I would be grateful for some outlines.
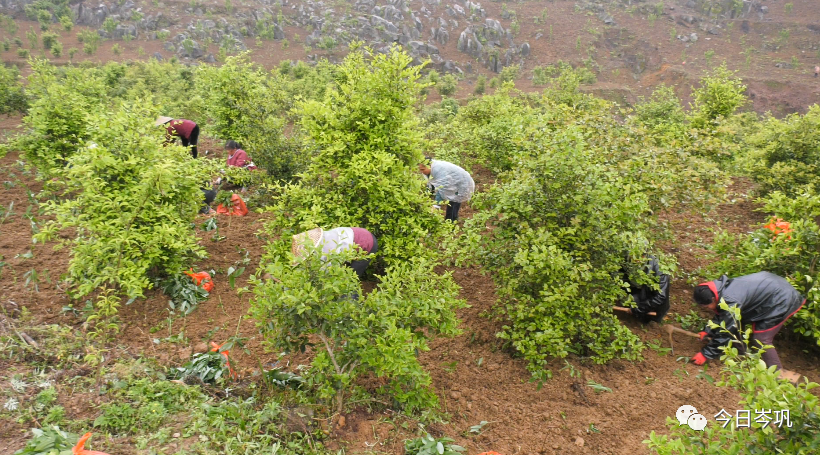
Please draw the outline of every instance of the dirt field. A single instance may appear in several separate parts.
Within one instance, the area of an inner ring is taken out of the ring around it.
[[[451,422],[427,427],[434,436],[449,435],[474,454],[489,449],[504,454],[648,454],[642,442],[651,431],[666,432],[666,421],[683,404],[692,405],[709,418],[723,408],[731,413],[738,408],[738,394],[711,384],[705,375],[717,376],[719,361],[706,370],[676,359],[693,355],[701,345],[692,338],[676,337],[674,355],[647,349],[643,363],[616,361],[602,367],[571,358],[550,363],[554,378],[539,388],[531,380],[524,361],[504,350],[495,335],[502,324],[486,316],[496,302],[492,280],[473,268],[452,270],[470,307],[459,311],[464,334],[453,339],[437,339],[420,358]],[[518,42],[528,41],[532,49],[515,84],[524,91],[542,90],[532,84],[532,68],[563,60],[577,65],[591,57],[596,63],[598,82],[583,89],[625,103],[634,103],[660,83],[674,85],[679,96],[688,102],[692,87],[706,70],[725,60],[747,84],[752,110],[780,115],[801,111],[820,100],[820,79],[811,78],[812,69],[820,60],[819,10],[816,0],[794,0],[788,14],[780,2],[769,2],[770,12],[763,20],[754,15],[745,21],[724,21],[718,36],[683,26],[676,18],[683,8],[672,1],[655,21],[618,7],[610,11],[616,25],[607,26],[569,0],[508,2],[522,21]],[[251,263],[244,275],[237,280],[237,288],[247,286],[247,278],[260,259],[264,242],[257,234],[268,216],[252,213],[243,218],[218,220],[223,241],[211,242],[212,232],[198,232],[210,256],[195,268],[216,271],[214,292],[190,315],[168,325],[167,298],[156,290],[120,311],[124,327],[116,349],[119,357],[152,357],[169,366],[177,366],[211,340],[219,342],[236,333],[247,337],[250,355],[234,349],[232,359],[240,373],[246,377],[278,356],[265,352],[248,313],[250,294],[239,295],[229,285],[224,270],[249,256]],[[68,269],[68,251],[31,243],[32,223],[24,215],[31,204],[28,194],[40,189],[12,152],[0,160],[0,204],[7,209],[13,201],[13,213],[0,223],[0,281],[0,304],[28,308],[37,322],[78,327],[78,319],[61,311],[69,302],[60,286],[60,276]],[[710,243],[716,223],[734,232],[748,232],[762,220],[747,196],[751,184],[739,179],[731,189],[735,203],[722,205],[710,213],[665,213],[661,219],[671,224],[676,237],[663,246],[681,265],[672,287],[672,313],[685,315],[692,309],[690,276],[709,259],[703,246]],[[403,454],[403,439],[416,435],[414,429],[397,426],[395,414],[358,409],[346,416],[346,424],[330,443],[349,452]],[[64,47],[63,56],[51,61],[68,65],[70,48],[79,48],[72,62],[148,59],[156,52],[171,58],[160,40],[104,41],[95,55],[85,55],[76,35],[84,26],[65,33],[54,27]],[[294,39],[309,33],[293,23],[283,28],[290,47],[276,41],[245,40],[253,60],[271,69],[284,60],[308,59],[308,54],[340,61],[346,50],[326,51],[307,48]],[[785,366],[820,382],[819,355],[791,346],[785,333],[774,340]],[[13,424],[0,429],[0,453],[11,453],[24,445],[29,427]],[[80,389],[69,393],[68,418],[90,417],[96,411]],[[623,321],[646,342],[653,341],[666,349],[668,341],[657,325],[642,326],[625,317]],[[172,35],[198,16],[184,12],[188,2],[161,2],[174,13],[176,24],[170,28]],[[463,75],[456,97],[468,98],[478,75],[496,76],[485,68],[473,63],[474,72]],[[458,51],[455,37],[439,48],[443,58],[468,63],[472,58]],[[19,65],[26,74],[25,60],[12,49],[0,52],[3,63]],[[0,116],[0,137],[15,131],[21,118]],[[502,3],[484,1],[487,14],[509,28],[511,20],[500,20]],[[701,39],[687,44],[669,35],[675,33],[699,32]],[[787,44],[774,50],[769,47],[783,30],[791,31]],[[183,332],[188,343],[153,342]],[[224,1],[200,2],[219,17]],[[38,23],[20,19],[18,38]],[[0,358],[0,371],[11,372],[20,367]],[[591,380],[612,390],[598,394],[586,384]],[[636,73],[631,66],[639,55],[646,60],[644,68]],[[489,422],[478,436],[467,430],[481,421]],[[26,285],[26,272],[36,271],[40,281]],[[287,358],[291,370],[310,356]],[[535,24],[533,19],[547,9],[547,24]],[[122,454],[136,453],[127,440],[121,442]],[[158,11],[150,2],[139,2],[146,14]],[[796,62],[791,70],[774,67],[777,62]],[[218,144],[206,142],[202,149],[220,150]],[[436,92],[430,92],[427,103],[442,99]],[[205,52],[216,54],[219,46],[210,43]],[[46,56],[42,49],[32,49],[32,56]],[[252,8],[256,4],[236,2],[239,8]],[[416,10],[422,0],[406,2]],[[0,40],[13,38],[3,29]],[[32,208],[36,221],[45,220]],[[465,206],[462,217],[472,212]]]
[[[432,374],[434,390],[441,397],[443,410],[452,416],[448,425],[440,424],[427,428],[433,435],[448,435],[473,452],[492,450],[505,454],[625,454],[648,453],[641,442],[652,430],[664,433],[666,417],[672,417],[678,406],[689,403],[709,417],[724,408],[731,412],[738,407],[738,397],[733,391],[711,385],[699,367],[675,360],[680,356],[690,356],[699,350],[699,341],[676,336],[675,355],[647,349],[644,363],[617,361],[605,366],[588,364],[574,358],[553,361],[550,367],[556,376],[540,389],[532,382],[523,362],[504,351],[495,335],[501,324],[485,316],[496,302],[492,281],[473,268],[452,270],[470,307],[460,311],[464,332],[459,338],[434,340],[429,351],[420,355],[424,367]],[[249,294],[239,296],[229,285],[223,271],[249,254],[252,266],[258,263],[264,242],[256,236],[266,217],[253,213],[230,221],[220,218],[220,234],[228,238],[218,242],[209,241],[212,232],[200,232],[201,242],[211,254],[196,269],[216,269],[215,290],[192,314],[167,326],[167,298],[157,291],[121,310],[124,331],[119,338],[117,356],[152,357],[169,366],[181,365],[195,350],[204,350],[206,340],[220,341],[237,333],[249,337],[249,356],[236,349],[231,355],[238,371],[247,377],[260,365],[275,361],[275,356],[264,351],[248,316]],[[65,250],[53,252],[50,245],[31,245],[31,223],[23,216],[29,203],[26,191],[38,189],[18,166],[16,154],[11,153],[0,161],[2,186],[0,196],[5,205],[14,202],[14,213],[1,226],[0,254],[6,262],[0,287],[3,301],[27,307],[41,323],[77,325],[77,319],[60,311],[69,302],[58,286],[58,277],[66,270],[68,258]],[[739,197],[750,188],[741,181],[732,188],[739,201],[701,217],[690,214],[666,214],[678,235],[668,250],[679,254],[681,269],[672,287],[672,313],[687,314],[692,307],[689,287],[683,278],[704,262],[701,246],[710,239],[709,227],[719,220],[723,226],[738,232],[750,229],[759,219],[752,204]],[[331,446],[347,447],[348,453],[403,453],[402,441],[414,433],[395,426],[391,412],[370,413],[362,407],[347,416],[345,425],[331,441]],[[786,346],[787,336],[775,340],[786,366],[820,381],[817,357]],[[668,342],[656,325],[643,327],[626,318],[624,322],[644,340],[668,347]],[[7,450],[21,448],[25,440],[24,427],[0,429]],[[42,276],[37,290],[24,284],[24,274],[33,268]],[[94,408],[89,404],[70,407],[69,417],[93,415]],[[173,336],[183,331],[189,343],[154,343],[152,339]],[[489,422],[478,437],[466,431],[483,420]],[[613,390],[596,394],[586,383],[591,380]],[[311,355],[289,359],[291,369]],[[703,372],[715,376],[719,362]],[[246,286],[247,273],[238,280],[237,287]],[[0,365],[7,372],[15,365]],[[34,257],[22,257],[30,251]]]

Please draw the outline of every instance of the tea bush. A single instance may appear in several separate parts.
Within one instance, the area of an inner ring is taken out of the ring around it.
[[[25,112],[28,106],[28,101],[26,93],[20,80],[19,70],[14,66],[10,66],[0,65],[0,115],[18,112]]]
[[[192,222],[202,203],[201,184],[209,178],[203,164],[191,158],[183,147],[173,145],[164,147],[164,129],[152,126],[157,113],[146,103],[138,101],[126,103],[118,110],[88,115],[87,139],[80,144],[77,152],[67,159],[67,166],[61,173],[69,199],[47,201],[46,212],[55,215],[55,220],[47,224],[35,238],[40,242],[55,237],[57,232],[72,229],[73,237],[61,242],[72,247],[68,275],[74,286],[74,295],[82,296],[102,287],[114,289],[132,298],[143,295],[143,290],[152,286],[151,276],[177,274],[190,257],[204,254],[194,234]]]
[[[699,87],[692,92],[693,102],[689,118],[693,127],[702,129],[711,127],[713,122],[722,117],[729,117],[749,101],[744,94],[746,87],[733,71],[729,70],[724,63],[705,76],[701,78]]]
[[[473,207],[480,211],[466,222],[461,243],[464,252],[493,274],[502,300],[500,310],[508,322],[499,336],[529,361],[530,370],[538,375],[549,357],[565,357],[571,353],[592,358],[596,362],[602,363],[614,358],[638,359],[643,348],[638,338],[612,314],[611,306],[624,300],[625,293],[619,274],[625,253],[639,258],[648,243],[644,231],[649,210],[647,196],[633,190],[597,156],[597,151],[586,147],[578,128],[566,127],[545,136],[541,145],[547,148],[543,153],[522,161],[497,184],[475,198]]]
[[[756,134],[747,139],[752,148],[747,158],[748,162],[747,167],[749,172],[758,184],[760,192],[764,194],[774,191],[778,191],[791,196],[801,195],[804,185],[817,182],[820,175],[820,106],[814,104],[805,115],[793,114],[781,120],[773,117],[766,118]]]
[[[304,352],[314,336],[319,340],[311,366],[305,375],[306,385],[312,388],[319,399],[332,401],[336,412],[343,412],[345,402],[358,378],[370,373],[389,382],[379,390],[410,412],[436,406],[437,399],[429,388],[431,380],[416,358],[416,351],[428,351],[427,338],[440,334],[450,336],[459,334],[455,309],[464,306],[464,302],[457,299],[458,290],[449,274],[437,275],[433,269],[434,263],[421,258],[389,267],[376,288],[365,296],[355,272],[344,264],[354,257],[349,251],[342,254],[328,254],[323,261],[321,249],[309,246],[303,258],[295,262],[290,252],[264,265],[264,271],[275,278],[256,286],[251,311],[271,348],[291,352]]]
[[[443,233],[443,218],[431,212],[431,203],[417,165],[422,159],[421,147],[422,138],[413,109],[419,93],[419,68],[409,66],[412,59],[396,48],[387,54],[374,54],[369,50],[355,48],[338,68],[338,86],[328,92],[323,101],[308,100],[299,104],[300,124],[311,145],[319,150],[297,183],[284,186],[278,204],[268,208],[276,216],[266,226],[266,232],[283,240],[269,244],[268,252],[275,256],[289,250],[291,235],[316,226],[328,227],[349,226],[366,228],[379,239],[379,258],[388,264],[416,257],[430,257],[436,254],[437,240]]]
[[[282,100],[286,97],[285,93],[266,76],[263,70],[250,63],[247,53],[241,56],[231,57],[220,67],[205,65],[199,68],[196,78],[197,90],[205,95],[204,105],[206,114],[211,120],[208,127],[218,137],[235,140],[241,143],[253,156],[256,164],[264,168],[274,177],[289,180],[304,167],[307,157],[302,150],[284,137],[285,120],[282,115]]]

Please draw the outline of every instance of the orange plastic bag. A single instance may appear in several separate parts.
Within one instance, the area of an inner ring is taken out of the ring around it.
[[[490,452],[485,452],[478,455],[501,455],[501,454],[497,452],[492,451]]]
[[[92,433],[88,432],[81,437],[76,445],[72,449],[72,455],[109,455],[103,452],[86,450],[85,451],[84,446],[85,442],[91,437]]]
[[[239,378],[237,374],[233,369],[229,357],[229,350],[225,350],[221,352],[229,369],[231,377],[235,380]],[[218,345],[213,341],[209,343],[212,347],[211,352],[217,352],[221,349],[222,345]]]
[[[791,234],[792,230],[790,227],[790,223],[779,218],[772,218],[768,224],[763,227],[770,230],[774,234],[774,238],[781,234],[787,234],[787,239],[791,239]]]
[[[187,275],[192,278],[196,285],[201,287],[207,291],[210,292],[214,289],[214,284],[210,275],[206,272],[198,272],[194,274],[192,270],[184,272]]]
[[[221,204],[218,205],[216,211],[220,214],[230,215],[237,216],[244,216],[249,212],[241,196],[237,194],[233,194],[231,197],[232,205],[234,206],[230,210]]]

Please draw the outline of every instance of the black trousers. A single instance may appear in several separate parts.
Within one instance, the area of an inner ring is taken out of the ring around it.
[[[181,137],[182,145],[186,147],[191,146],[191,153],[193,158],[197,158],[198,154],[197,146],[199,133],[199,127],[198,125],[193,128],[189,138]]]
[[[460,202],[448,201],[448,204],[446,208],[445,216],[445,220],[450,220],[455,222],[458,218],[458,214],[461,204]]]
[[[370,262],[369,258],[350,262],[350,267],[356,272],[360,280],[364,278],[365,272]],[[372,238],[373,236],[373,248],[367,253],[372,254],[378,252],[378,242],[375,236],[371,233]]]

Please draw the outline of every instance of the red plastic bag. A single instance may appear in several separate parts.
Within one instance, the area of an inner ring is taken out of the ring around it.
[[[86,450],[84,449],[84,445],[87,440],[91,437],[92,433],[88,432],[81,437],[76,445],[72,449],[72,454],[75,455],[109,455],[102,452]]]
[[[237,216],[244,216],[249,212],[241,196],[237,194],[233,194],[231,197],[232,205],[234,206],[230,210],[221,204],[218,205],[216,211],[220,214],[230,215]]]
[[[231,377],[235,380],[239,378],[237,374],[233,369],[229,357],[229,350],[225,350],[221,352],[229,369]],[[223,345],[218,345],[213,341],[209,343],[212,347],[211,352],[220,352],[220,350]]]
[[[768,224],[763,227],[770,230],[774,234],[773,237],[775,238],[781,234],[787,234],[787,239],[791,240],[791,234],[792,230],[790,227],[790,223],[779,218],[775,218],[773,217]]]
[[[198,272],[194,274],[192,270],[184,272],[187,275],[192,278],[196,285],[201,287],[207,291],[210,292],[214,289],[214,284],[210,275],[206,272]]]

